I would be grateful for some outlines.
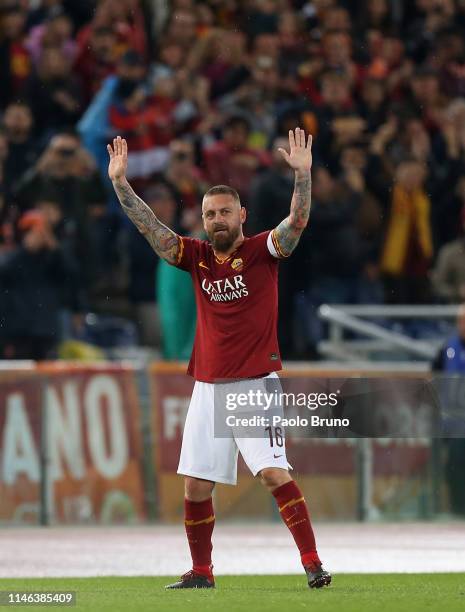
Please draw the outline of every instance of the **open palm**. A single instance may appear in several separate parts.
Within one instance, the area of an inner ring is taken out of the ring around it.
[[[107,148],[110,158],[108,171],[109,177],[112,181],[124,178],[126,174],[127,164],[127,141],[119,136],[113,140],[113,147],[109,144]]]
[[[297,171],[310,171],[312,164],[312,137],[310,134],[306,143],[305,131],[298,127],[294,130],[289,130],[289,138],[290,154],[285,149],[281,148],[278,149],[290,167]]]

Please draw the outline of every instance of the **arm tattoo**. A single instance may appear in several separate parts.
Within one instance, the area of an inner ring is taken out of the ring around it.
[[[178,235],[158,220],[158,219],[151,209],[137,196],[128,182],[124,181],[115,181],[113,185],[119,200],[124,211],[149,243],[157,254],[171,264],[176,264],[178,260],[180,240]]]
[[[294,191],[291,203],[290,214],[273,230],[276,241],[279,245],[282,256],[289,256],[298,244],[300,237],[308,222],[311,205],[311,175],[309,171],[303,175],[296,173]]]

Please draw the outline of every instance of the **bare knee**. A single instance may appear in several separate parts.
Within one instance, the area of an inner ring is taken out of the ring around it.
[[[196,478],[188,476],[185,476],[184,480],[185,486],[185,498],[191,501],[195,501],[199,502],[208,499],[211,495],[215,485],[215,483],[211,481]]]
[[[284,484],[292,480],[288,470],[280,468],[264,468],[258,474],[263,485],[271,491]]]

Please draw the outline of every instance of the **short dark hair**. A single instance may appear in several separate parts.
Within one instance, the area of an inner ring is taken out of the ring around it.
[[[235,200],[240,203],[240,197],[237,191],[233,188],[229,186],[225,185],[215,185],[208,190],[204,195],[204,199],[211,196],[218,195],[229,195]]]
[[[77,129],[71,126],[69,126],[61,129],[54,133],[49,142],[56,136],[60,137],[63,136],[72,138],[80,142],[81,142],[81,136]]]
[[[9,101],[9,102],[6,108],[10,107],[15,106],[27,107],[30,112],[31,110],[31,106],[29,102],[26,99],[22,98],[14,98]]]
[[[251,131],[251,127],[250,123],[248,119],[242,115],[233,115],[228,117],[224,123],[223,128],[224,130],[233,129],[237,127],[241,127],[249,133]]]

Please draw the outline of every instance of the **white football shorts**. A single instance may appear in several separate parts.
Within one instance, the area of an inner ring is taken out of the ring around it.
[[[246,464],[255,477],[262,469],[271,467],[275,468],[292,469],[291,465],[287,462],[285,445],[284,428],[268,427],[265,432],[265,426],[260,428],[259,437],[243,437],[236,434],[244,429],[231,429],[228,437],[219,437],[215,428],[215,393],[217,406],[222,391],[214,388],[223,385],[196,381],[194,387],[185,423],[179,464],[177,473],[225,484],[235,485],[237,481],[237,461],[239,451]],[[278,377],[275,371],[266,377],[227,383],[227,391],[232,392],[236,387],[239,393],[244,390],[244,386],[266,391],[264,379]]]

